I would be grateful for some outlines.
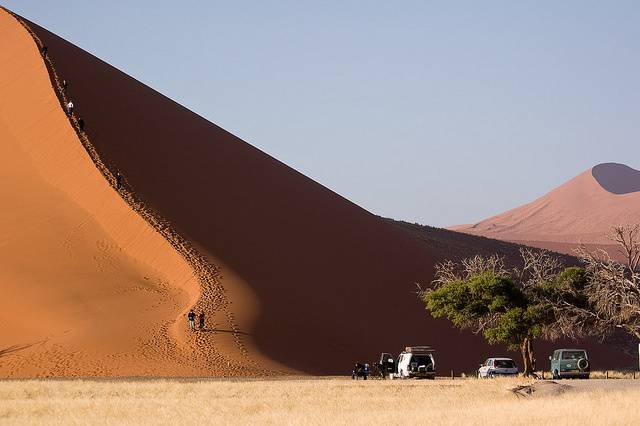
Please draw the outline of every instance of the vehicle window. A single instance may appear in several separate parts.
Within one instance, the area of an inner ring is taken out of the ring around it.
[[[564,351],[562,354],[562,359],[565,360],[577,360],[581,358],[585,358],[585,352],[581,350],[577,351]]]
[[[491,362],[491,359],[487,359],[484,363],[483,365],[486,366],[490,366]]]
[[[559,357],[559,352],[557,351],[556,350],[553,354],[553,360],[557,360]]]
[[[411,360],[412,365],[413,364],[422,365],[426,366],[432,363],[431,358],[429,355],[414,355]]]
[[[513,360],[495,360],[494,365],[495,367],[500,368],[514,368],[515,366],[515,364]]]

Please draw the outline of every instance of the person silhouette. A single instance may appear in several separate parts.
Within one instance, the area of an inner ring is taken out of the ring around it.
[[[190,330],[195,330],[195,319],[196,315],[192,308],[187,315],[188,319],[188,322]]]
[[[202,310],[198,316],[199,326],[199,330],[204,330],[205,326],[205,314]]]

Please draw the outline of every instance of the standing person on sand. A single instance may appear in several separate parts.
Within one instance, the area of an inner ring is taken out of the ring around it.
[[[195,330],[195,319],[196,315],[192,308],[188,314],[188,321],[190,330]]]
[[[69,101],[66,106],[67,108],[67,115],[70,116],[73,114],[74,105],[72,101]]]
[[[202,310],[198,316],[199,326],[199,330],[204,330],[205,324],[205,314]]]
[[[118,172],[117,171],[116,178],[116,190],[120,190],[122,183],[122,175]]]

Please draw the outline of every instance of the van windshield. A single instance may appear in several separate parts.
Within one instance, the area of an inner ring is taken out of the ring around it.
[[[515,364],[513,360],[495,360],[495,367],[500,368],[514,368],[515,366]]]
[[[562,359],[567,360],[577,360],[581,358],[586,358],[585,352],[581,350],[577,350],[579,351],[563,351],[562,355]]]
[[[432,363],[431,358],[429,355],[413,355],[410,362],[412,364],[416,364],[419,366],[423,365],[426,366]]]

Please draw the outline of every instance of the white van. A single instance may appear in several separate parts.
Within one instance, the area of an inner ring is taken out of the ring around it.
[[[435,351],[430,347],[426,346],[411,346],[406,348],[398,357],[397,362],[397,377],[402,378],[418,378],[435,379],[435,360],[434,355]]]

